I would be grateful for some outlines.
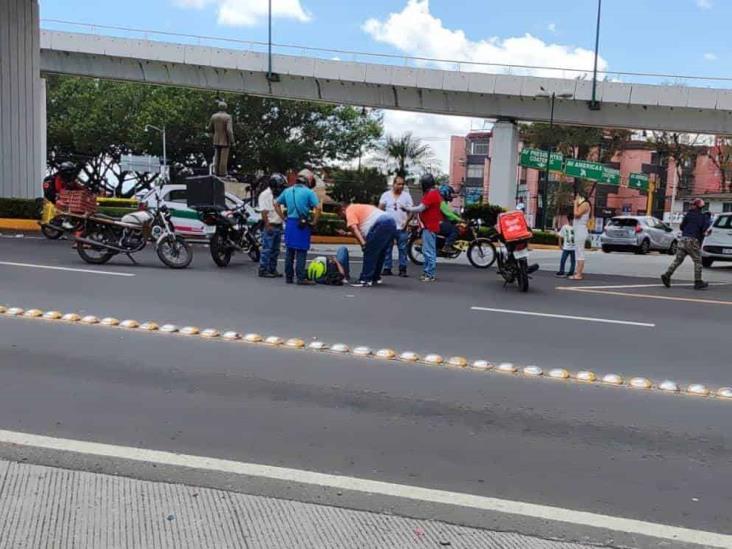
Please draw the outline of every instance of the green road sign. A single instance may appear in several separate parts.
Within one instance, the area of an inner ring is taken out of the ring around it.
[[[547,151],[529,148],[525,148],[521,150],[520,159],[520,166],[527,168],[531,168],[539,170],[546,170],[547,158]],[[549,167],[550,171],[562,172],[563,164],[563,156],[559,153],[552,152]]]
[[[564,173],[568,176],[576,178],[598,181],[602,181],[604,165],[595,162],[573,159],[567,159],[565,166]]]
[[[620,186],[621,180],[621,174],[620,170],[612,168],[603,167],[603,171],[602,178],[599,183],[616,186]]]
[[[629,177],[629,188],[647,192],[649,188],[649,177],[647,174],[639,173],[631,173]]]

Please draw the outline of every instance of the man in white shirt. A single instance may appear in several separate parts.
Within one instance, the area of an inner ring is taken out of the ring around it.
[[[387,250],[384,266],[383,275],[389,276],[393,274],[392,268],[393,262],[393,257],[392,259],[394,240],[398,246],[399,261],[399,276],[403,277],[407,277],[407,246],[409,233],[406,229],[410,215],[403,209],[413,207],[413,202],[410,194],[405,188],[405,178],[398,174],[395,178],[391,189],[383,193],[379,201],[379,208],[385,211],[395,222],[397,229],[396,237]]]
[[[260,256],[259,276],[265,278],[281,278],[283,275],[277,271],[277,262],[280,251],[283,221],[274,207],[274,201],[286,186],[287,180],[282,174],[274,173],[270,178],[266,189],[259,194],[258,201],[258,206],[261,212],[263,226],[261,255]]]

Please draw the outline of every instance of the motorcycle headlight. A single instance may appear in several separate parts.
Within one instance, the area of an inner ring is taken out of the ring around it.
[[[156,225],[152,227],[152,229],[151,233],[153,238],[157,239],[161,237],[163,233],[163,231],[162,227]]]

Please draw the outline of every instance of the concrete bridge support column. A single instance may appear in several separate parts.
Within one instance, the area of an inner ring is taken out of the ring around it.
[[[488,200],[490,204],[497,205],[510,210],[515,208],[517,186],[519,131],[517,125],[511,121],[500,120],[495,123],[492,133],[492,153],[490,167],[490,178]]]
[[[40,43],[39,8],[37,0],[0,0],[0,197],[12,197],[29,198],[39,196],[45,156],[42,146],[44,140],[45,122],[42,118],[41,104],[44,99],[40,76]]]

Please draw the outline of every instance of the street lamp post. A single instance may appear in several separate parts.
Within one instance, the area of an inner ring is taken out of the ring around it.
[[[269,82],[279,82],[279,75],[272,72],[272,0],[268,0],[268,67],[267,78]]]
[[[167,179],[167,150],[166,129],[164,125],[162,128],[157,127],[153,125],[146,125],[145,130],[146,132],[152,129],[157,131],[161,133],[162,139],[163,168],[162,171],[164,179]]]
[[[592,98],[589,107],[592,110],[600,110],[600,105],[596,98],[597,80],[598,59],[599,51],[599,41],[601,17],[601,12],[602,0],[598,0],[597,18],[596,27],[596,38],[595,42],[594,63],[593,75]]]
[[[542,213],[540,223],[541,230],[545,230],[546,226],[547,198],[549,184],[550,162],[552,150],[551,143],[548,143],[547,158],[545,168],[544,183],[540,193],[542,201]],[[562,93],[558,94],[555,92],[549,93],[541,86],[542,92],[535,97],[542,97],[550,99],[550,109],[549,130],[550,136],[553,129],[555,102],[557,98],[564,99],[572,99],[573,93]]]

